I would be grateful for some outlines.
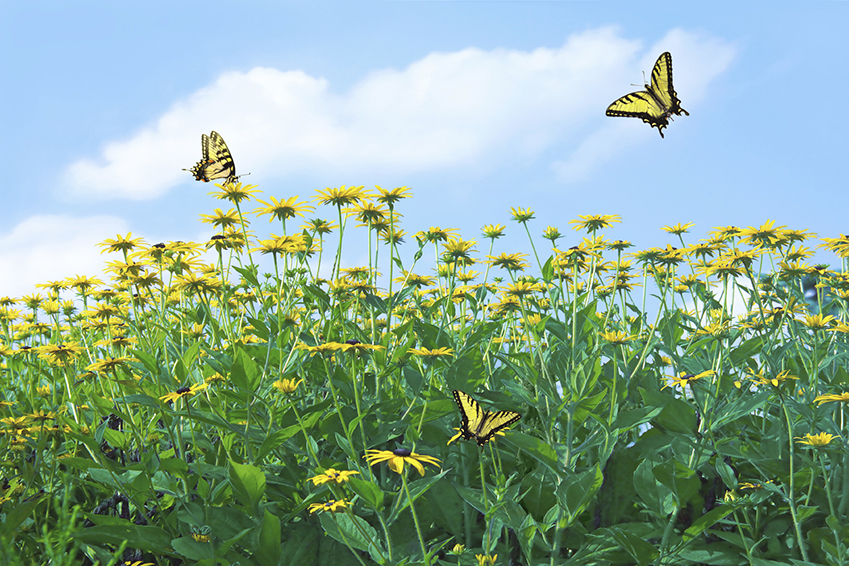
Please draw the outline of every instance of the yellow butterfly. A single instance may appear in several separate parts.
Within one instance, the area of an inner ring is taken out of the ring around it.
[[[196,180],[207,182],[214,179],[225,179],[225,184],[236,180],[234,160],[223,138],[213,130],[210,135],[202,134],[202,158],[191,170],[183,169],[189,171],[194,175]]]
[[[630,93],[614,101],[606,110],[606,116],[638,117],[653,127],[658,128],[660,135],[664,138],[663,129],[667,127],[672,115],[690,114],[680,106],[680,102],[673,87],[672,72],[672,61],[670,52],[664,52],[658,58],[651,75],[651,84],[645,84],[646,90]]]
[[[478,446],[482,446],[493,439],[498,432],[519,420],[522,415],[513,411],[504,411],[490,412],[483,410],[478,402],[466,393],[458,390],[453,390],[453,395],[461,413],[462,419],[460,434],[466,440],[476,439]]]

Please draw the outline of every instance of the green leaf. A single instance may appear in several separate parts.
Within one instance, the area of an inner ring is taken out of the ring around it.
[[[240,464],[230,460],[229,478],[230,483],[236,496],[243,505],[252,509],[256,512],[259,503],[265,491],[266,485],[266,479],[261,469],[252,465],[246,464]]]
[[[675,497],[679,507],[685,507],[689,500],[698,493],[700,486],[700,482],[696,475],[695,471],[676,460],[672,460],[656,465],[653,469],[653,473],[656,479],[671,490]]]
[[[15,532],[20,525],[28,518],[30,514],[41,501],[49,496],[45,493],[40,493],[27,498],[21,502],[16,506],[8,511],[2,523],[0,523],[0,528],[4,534]]]
[[[568,474],[558,486],[557,495],[559,503],[567,512],[567,526],[582,513],[593,499],[600,488],[604,479],[600,468],[596,466],[591,469],[579,474],[573,474],[567,471],[562,472]]]
[[[697,536],[734,511],[733,507],[729,505],[721,505],[706,513],[693,522],[691,526],[687,528],[683,535],[683,540],[686,542]]]
[[[148,551],[157,554],[173,555],[171,551],[172,538],[166,531],[157,527],[136,525],[126,520],[124,525],[98,525],[72,533],[73,538],[87,544],[96,545],[108,544],[117,547],[123,542],[127,541],[127,547]]]
[[[258,528],[258,551],[256,555],[261,564],[277,564],[281,553],[281,526],[280,519],[276,516],[265,510],[263,519]]]
[[[199,542],[194,540],[191,536],[177,538],[171,541],[172,548],[179,554],[187,558],[194,560],[212,559],[216,556],[212,545],[208,542]]]
[[[338,513],[334,514],[327,512],[320,512],[320,521],[327,534],[340,542],[345,543],[356,549],[361,550],[368,551],[373,544],[378,538],[377,533],[372,526],[363,519],[355,515],[352,518],[344,513]]]
[[[384,494],[378,485],[372,482],[354,477],[349,477],[348,484],[354,493],[358,495],[374,509],[379,511],[383,506],[384,498]]]
[[[638,536],[619,528],[613,527],[609,529],[617,543],[623,549],[635,560],[641,565],[651,563],[659,556],[659,552],[655,547]]]

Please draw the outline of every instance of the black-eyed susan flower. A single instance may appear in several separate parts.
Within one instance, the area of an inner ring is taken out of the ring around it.
[[[160,397],[159,399],[166,403],[172,402],[184,397],[191,396],[208,387],[209,383],[204,382],[204,383],[195,384],[190,387],[181,387],[174,391]]]
[[[814,399],[814,402],[820,405],[831,402],[845,402],[849,401],[849,391],[841,394],[828,394],[819,396]]]
[[[396,187],[395,189],[389,190],[384,189],[379,186],[375,185],[375,187],[381,195],[375,198],[377,201],[388,205],[392,208],[395,202],[403,198],[411,198],[413,195],[410,188],[405,186],[401,187]]]
[[[621,222],[621,217],[618,215],[579,215],[580,220],[570,220],[568,224],[574,224],[573,230],[579,230],[584,229],[588,232],[594,232],[600,229],[610,226],[615,222]]]
[[[278,380],[274,382],[273,387],[277,389],[281,394],[288,395],[294,392],[297,388],[297,387],[305,380],[301,379],[297,381],[294,378],[290,379],[283,378],[285,379]]]
[[[520,223],[525,223],[530,220],[534,218],[534,212],[530,208],[525,209],[519,208],[511,208],[510,213],[514,220]]]
[[[615,345],[623,345],[628,343],[635,339],[635,336],[631,335],[621,331],[606,331],[599,334],[599,337],[606,342]]]
[[[797,442],[801,444],[806,444],[814,447],[818,447],[828,445],[836,436],[823,432],[815,435],[807,434],[803,437],[796,437]]]
[[[314,503],[309,506],[309,511],[311,514],[317,512],[327,512],[336,513],[346,508],[350,505],[350,501],[344,500],[331,500],[321,503]]]
[[[692,383],[692,382],[707,376],[712,376],[715,372],[711,370],[707,370],[697,374],[688,374],[685,372],[680,372],[678,376],[668,376],[671,382],[665,385],[662,389],[673,386],[679,386],[683,389]]]
[[[240,182],[232,183],[233,182],[222,185],[215,184],[221,191],[213,191],[208,194],[220,200],[227,200],[234,204],[237,204],[244,200],[248,200],[254,195],[260,192],[255,185],[244,185]]]
[[[479,566],[494,566],[497,559],[497,554],[491,556],[487,554],[476,554],[475,556],[477,560]]]
[[[488,239],[494,240],[503,236],[506,226],[499,224],[494,225],[490,224],[482,227],[481,230],[484,237]]]
[[[437,358],[453,356],[455,350],[445,347],[430,349],[423,347],[419,349],[412,348],[407,351],[408,353],[427,358]]]
[[[329,468],[323,473],[307,479],[309,481],[313,481],[314,485],[318,486],[327,483],[334,482],[337,484],[341,484],[347,482],[350,476],[361,473],[357,471],[339,471],[333,468]]]
[[[400,475],[403,473],[405,463],[408,463],[419,471],[420,475],[424,476],[424,468],[421,463],[439,466],[441,461],[433,457],[419,454],[410,451],[406,449],[397,449],[393,451],[383,450],[367,450],[367,454],[364,457],[371,466],[385,461],[388,462],[389,468]]]

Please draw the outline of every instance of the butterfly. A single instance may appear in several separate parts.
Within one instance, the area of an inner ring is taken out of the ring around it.
[[[651,84],[645,84],[646,90],[630,93],[614,101],[606,110],[606,116],[638,117],[653,127],[658,128],[660,135],[664,138],[663,129],[667,127],[672,115],[690,114],[680,106],[680,102],[673,87],[671,53],[665,52],[659,56],[651,74]]]
[[[225,179],[225,184],[236,180],[234,160],[223,138],[213,130],[210,135],[202,134],[202,158],[191,170],[183,169],[189,171],[194,175],[196,180],[207,182],[214,179]]]
[[[513,411],[504,411],[490,412],[483,410],[478,402],[466,393],[458,390],[453,390],[453,395],[461,413],[462,422],[459,434],[466,440],[476,439],[478,446],[482,446],[493,439],[498,432],[519,420],[522,415]]]

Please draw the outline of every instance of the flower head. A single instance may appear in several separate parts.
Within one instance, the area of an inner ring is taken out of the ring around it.
[[[440,465],[440,461],[434,457],[418,454],[405,449],[397,449],[393,451],[383,450],[367,450],[367,454],[364,457],[371,466],[384,461],[388,462],[389,468],[400,475],[403,473],[405,463],[408,463],[419,471],[420,475],[424,476],[424,468],[421,463],[429,464],[436,466]]]
[[[357,471],[339,471],[333,468],[329,468],[322,474],[309,478],[308,481],[313,481],[314,485],[321,485],[332,482],[339,484],[347,482],[350,476],[361,473]]]
[[[311,504],[309,508],[309,513],[322,512],[326,512],[324,511],[335,513],[350,506],[350,501],[344,500],[332,500],[322,503]]]

